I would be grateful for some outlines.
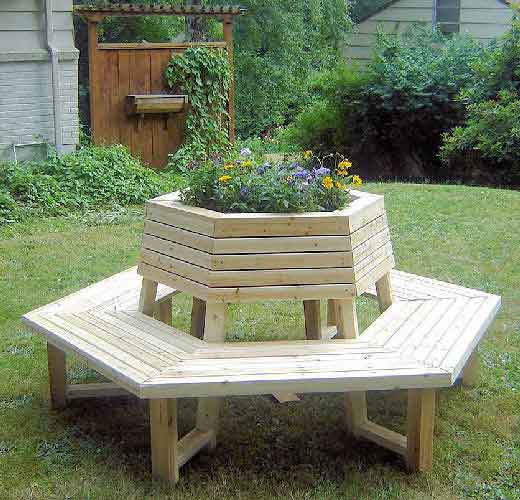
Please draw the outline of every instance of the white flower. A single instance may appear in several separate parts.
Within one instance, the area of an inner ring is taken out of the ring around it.
[[[241,148],[240,155],[243,157],[247,158],[251,156],[252,155],[252,151],[248,148],[243,148],[242,150]]]

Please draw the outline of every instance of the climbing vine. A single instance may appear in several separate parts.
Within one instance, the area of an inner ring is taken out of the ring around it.
[[[171,157],[170,166],[176,169],[183,169],[190,166],[193,162],[220,155],[229,147],[228,126],[229,121],[228,108],[228,100],[231,76],[226,50],[202,47],[188,48],[182,55],[173,55],[166,69],[166,77],[168,84],[174,91],[187,95],[190,104],[186,120],[186,140],[184,145]]]

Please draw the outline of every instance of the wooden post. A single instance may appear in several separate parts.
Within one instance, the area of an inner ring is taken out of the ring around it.
[[[470,387],[475,386],[478,380],[479,372],[479,363],[477,351],[474,351],[471,355],[466,364],[462,374],[462,382],[464,386]]]
[[[167,325],[171,326],[172,322],[172,297],[162,301],[157,305],[156,316],[159,320]]]
[[[66,405],[66,356],[64,352],[53,345],[47,342],[48,368],[49,377],[50,399],[51,407],[56,410],[64,408]]]
[[[89,68],[89,99],[91,135],[92,142],[96,144],[98,140],[97,134],[98,134],[95,111],[96,103],[95,93],[97,88],[97,81],[98,77],[97,70],[97,53],[98,47],[97,20],[93,20],[89,18],[88,21],[88,46]]]
[[[152,399],[149,404],[150,408],[151,456],[152,454],[152,473],[155,478],[169,482],[176,483],[179,478],[178,455],[177,405],[175,399]]]
[[[218,427],[218,419],[222,398],[207,398],[199,398],[196,422],[196,428],[203,432],[208,432],[213,431],[213,436],[208,446],[210,450],[216,448],[216,438]],[[209,342],[225,342],[225,324],[227,308],[227,303],[206,302],[206,307],[204,331],[204,341]]]
[[[393,301],[391,284],[390,273],[386,273],[385,275],[376,282],[376,289],[379,307],[381,313],[388,309],[391,305]]]
[[[206,309],[206,302],[194,296],[192,304],[191,321],[191,328],[190,332],[192,336],[202,339],[204,336],[204,328]]]
[[[303,300],[304,309],[305,323],[306,338],[309,340],[321,340],[322,336],[321,331],[320,300]]]
[[[235,122],[234,99],[234,74],[233,51],[233,19],[230,15],[223,18],[223,28],[224,40],[227,46],[227,50],[230,70],[230,83],[228,107],[229,121],[229,139],[231,143],[235,143]]]
[[[139,311],[148,316],[153,317],[155,308],[155,301],[157,293],[157,282],[143,277],[141,290],[140,294],[139,307]]]
[[[359,336],[356,306],[356,297],[349,299],[335,300],[335,311],[338,333],[336,338],[349,339],[353,339]],[[346,393],[344,399],[344,403],[346,415],[346,424],[348,432],[356,435],[356,431],[359,426],[367,422],[367,413],[366,394],[364,391]]]
[[[327,326],[333,326],[337,325],[336,315],[335,304],[335,300],[333,299],[328,299],[327,304]]]
[[[435,389],[410,389],[408,392],[408,412],[407,417],[408,421],[407,444],[407,464],[410,471],[415,472],[422,472],[432,470],[433,454],[433,435],[435,411]]]

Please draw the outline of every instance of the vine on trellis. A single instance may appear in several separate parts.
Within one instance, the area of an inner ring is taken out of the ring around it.
[[[184,145],[171,157],[170,164],[173,168],[182,169],[188,167],[197,161],[220,155],[229,147],[229,140],[228,127],[229,123],[228,104],[231,74],[226,50],[202,47],[190,47],[180,55],[173,55],[165,71],[168,84],[175,91],[187,95],[190,105],[186,120],[186,140]]]

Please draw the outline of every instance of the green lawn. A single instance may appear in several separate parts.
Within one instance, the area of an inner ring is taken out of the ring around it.
[[[434,470],[432,474],[408,475],[400,458],[369,443],[355,441],[344,434],[341,395],[306,395],[302,402],[279,405],[268,397],[228,398],[223,413],[219,445],[214,455],[201,454],[182,469],[180,484],[172,490],[151,481],[146,405],[134,400],[92,401],[75,404],[62,413],[48,411],[45,343],[18,322],[21,314],[135,263],[143,220],[139,210],[114,217],[109,214],[32,221],[0,228],[0,499],[259,499],[329,499],[520,498],[520,192],[471,187],[389,184],[370,184],[368,190],[385,194],[399,268],[502,295],[503,308],[481,347],[481,380],[474,389],[455,388],[439,391],[434,449]],[[265,339],[303,335],[301,303],[283,302],[233,307],[228,330],[232,339]],[[402,432],[405,428],[405,401],[403,393],[376,393],[369,396],[369,410],[373,419]],[[175,324],[186,328],[189,315],[189,299],[180,295],[174,303]],[[96,379],[96,375],[77,360],[71,361],[71,378],[77,382]],[[181,405],[180,430],[191,428],[195,402],[188,400]],[[361,300],[361,324],[365,326],[376,313],[372,301]]]

